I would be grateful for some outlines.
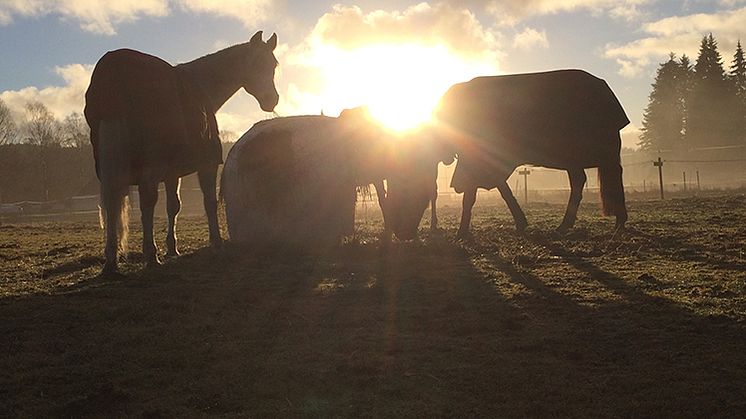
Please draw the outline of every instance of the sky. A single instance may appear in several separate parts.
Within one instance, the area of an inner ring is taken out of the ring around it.
[[[181,0],[0,0],[0,98],[9,106],[16,120],[23,118],[25,102],[41,101],[60,119],[73,112],[82,112],[85,93],[94,64],[107,51],[127,47],[156,55],[175,65],[247,40],[260,29],[266,39],[275,32],[279,41],[275,54],[280,64],[275,80],[281,99],[276,111],[278,115],[317,114],[337,115],[341,109],[366,104],[393,125],[424,119],[441,94],[451,85],[477,76],[580,68],[606,80],[619,98],[632,122],[623,132],[624,146],[634,147],[656,69],[672,52],[696,58],[701,37],[711,32],[716,38],[726,67],[731,62],[737,41],[746,33],[746,0],[509,0],[399,1]],[[241,134],[256,122],[273,116],[260,110],[256,101],[241,89],[218,113],[220,128]]]

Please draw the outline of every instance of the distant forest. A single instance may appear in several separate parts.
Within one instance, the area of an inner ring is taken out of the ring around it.
[[[37,201],[42,202],[60,200],[76,196],[98,194],[98,181],[95,174],[93,158],[89,137],[89,128],[82,114],[77,112],[70,114],[63,120],[57,119],[45,105],[39,102],[26,103],[24,118],[16,123],[7,105],[0,99],[0,203],[27,201]],[[229,131],[220,131],[221,139],[235,142],[236,134]],[[197,180],[189,178],[182,183],[186,187],[197,187]],[[224,147],[224,154],[231,147]]]
[[[642,130],[639,145],[644,151],[678,152],[717,148],[738,148],[746,146],[746,62],[740,40],[727,71],[724,66],[715,38],[710,34],[702,38],[698,55],[693,65],[685,54],[679,58],[672,52],[667,61],[659,66],[644,114]]]

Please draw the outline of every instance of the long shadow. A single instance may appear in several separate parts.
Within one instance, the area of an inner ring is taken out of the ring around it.
[[[562,261],[627,297],[625,302],[589,307],[551,285],[544,278],[483,246],[465,247],[434,236],[422,243],[396,244],[385,251],[374,245],[352,245],[330,252],[299,253],[290,249],[254,250],[232,246],[220,251],[205,248],[171,261],[161,268],[133,273],[123,279],[65,294],[28,296],[0,302],[0,416],[421,416],[724,416],[743,407],[745,344],[737,339],[744,325],[724,318],[713,324],[689,311],[645,294],[589,262],[566,257]],[[532,291],[516,296],[506,293],[496,276]]]

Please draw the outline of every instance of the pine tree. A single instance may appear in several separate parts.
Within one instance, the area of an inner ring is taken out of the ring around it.
[[[744,133],[746,133],[746,59],[739,39],[728,77],[731,83],[731,87],[735,93],[736,99],[734,116],[736,119],[736,123],[733,135],[743,143],[744,141]]]
[[[642,149],[649,150],[667,150],[679,148],[683,138],[685,115],[684,96],[686,89],[684,85],[686,72],[680,63],[675,60],[675,55],[671,53],[668,61],[660,65],[649,97],[649,103],[644,112],[642,131],[639,144]]]
[[[693,82],[691,98],[688,103],[687,110],[686,140],[688,148],[696,148],[734,144],[733,134],[735,93],[729,89],[717,44],[712,34],[702,38],[698,57],[694,67],[695,73]]]
[[[691,100],[694,80],[695,75],[694,68],[689,58],[686,54],[683,54],[679,62],[680,71],[678,83],[677,84],[679,91],[678,95],[681,102],[682,114],[682,140],[686,138],[686,134],[688,126],[688,113],[689,105]]]

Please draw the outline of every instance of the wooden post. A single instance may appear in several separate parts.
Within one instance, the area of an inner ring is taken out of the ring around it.
[[[662,172],[663,162],[662,160],[659,156],[656,162],[655,160],[652,164],[656,167],[658,167],[659,175],[660,193],[660,197],[662,201],[664,198],[664,194],[663,177]]]
[[[701,191],[700,179],[699,175],[699,171],[698,170],[696,171],[697,187],[698,191]]]
[[[646,193],[646,181],[647,180],[643,179],[643,193]]]
[[[528,205],[528,197],[527,180],[527,176],[531,174],[530,170],[523,168],[525,169],[519,170],[518,174],[524,176],[524,203]]]
[[[686,173],[687,172],[683,171],[683,188],[686,193],[687,190],[687,186]]]

